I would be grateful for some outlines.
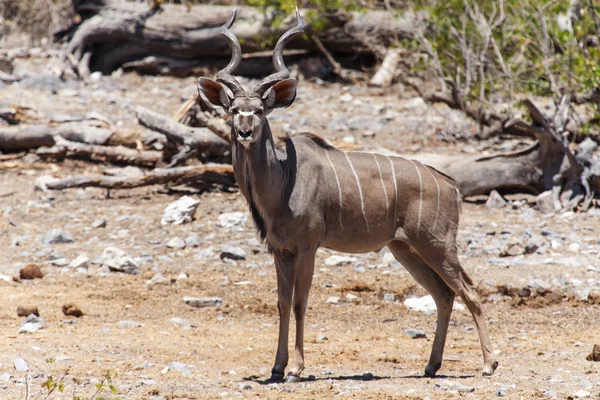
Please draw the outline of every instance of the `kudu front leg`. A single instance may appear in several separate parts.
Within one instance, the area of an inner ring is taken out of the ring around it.
[[[277,275],[278,297],[279,325],[278,346],[274,365],[272,369],[271,376],[271,381],[283,381],[284,377],[285,369],[288,363],[288,347],[289,325],[293,291],[294,287],[295,263],[296,257],[290,253],[282,253],[276,252],[274,255]]]
[[[304,325],[309,293],[313,278],[316,248],[302,252],[296,257],[295,268],[295,280],[294,285],[293,308],[296,321],[296,336],[294,354],[291,367],[285,383],[300,381],[300,373],[304,370],[304,351],[303,347],[304,335]]]

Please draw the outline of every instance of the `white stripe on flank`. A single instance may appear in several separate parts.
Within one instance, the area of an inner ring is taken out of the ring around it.
[[[440,189],[439,184],[437,180],[431,170],[422,164],[424,167],[429,173],[433,178],[436,184],[437,188],[437,203],[436,212],[433,225],[432,226],[431,231],[434,232],[436,226],[440,205]]]
[[[398,193],[396,177],[394,166],[392,161],[390,157],[386,155],[384,156],[388,158],[388,161],[389,159],[391,169],[395,192],[395,198],[394,219],[394,227],[396,226],[397,216],[397,210],[398,206],[397,203],[398,197]]]
[[[360,199],[361,201],[361,205],[362,211],[366,224],[367,231],[369,231],[369,225],[365,210],[362,189],[358,176],[349,158],[348,153],[344,153],[349,164],[355,177],[358,186]]]
[[[422,211],[423,189],[422,182],[422,178],[421,174],[417,165],[413,160],[408,160],[415,166],[417,173],[419,177],[420,189],[420,199],[418,215],[417,226],[417,231],[416,236],[420,235],[419,234]]]
[[[372,153],[378,168],[381,183],[383,188],[385,200],[386,200],[386,222],[389,218],[389,203],[388,199],[387,192],[383,178],[381,168],[376,156],[376,153]]]
[[[340,207],[339,218],[340,226],[343,227],[342,220],[342,192],[340,183],[336,169],[329,156],[329,153],[326,151],[325,153],[330,164],[333,170],[338,189],[339,197],[339,209]]]

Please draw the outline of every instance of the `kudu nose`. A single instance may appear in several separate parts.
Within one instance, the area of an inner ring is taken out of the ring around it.
[[[252,132],[251,130],[239,130],[238,133],[239,136],[245,139],[251,136]]]

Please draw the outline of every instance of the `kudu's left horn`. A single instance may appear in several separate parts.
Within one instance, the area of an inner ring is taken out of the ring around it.
[[[219,33],[226,38],[231,49],[232,55],[231,59],[228,65],[216,74],[216,80],[231,89],[235,97],[236,96],[246,94],[243,88],[233,75],[237,70],[241,62],[242,56],[240,43],[236,37],[229,29],[235,21],[237,14],[237,9],[234,9],[231,17],[221,28]]]

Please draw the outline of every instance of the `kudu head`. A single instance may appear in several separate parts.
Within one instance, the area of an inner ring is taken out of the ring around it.
[[[246,148],[259,139],[266,121],[266,117],[274,108],[286,108],[294,102],[296,95],[296,86],[297,82],[294,78],[290,78],[290,73],[283,62],[283,49],[290,39],[304,30],[305,26],[299,13],[296,8],[297,26],[289,30],[282,35],[276,44],[273,55],[273,62],[276,72],[265,78],[248,94],[233,75],[238,68],[241,61],[241,47],[236,37],[229,29],[235,21],[236,15],[236,9],[229,20],[221,29],[220,34],[227,39],[232,52],[232,58],[228,65],[217,73],[216,81],[205,77],[200,77],[198,81],[198,89],[200,97],[204,103],[212,107],[222,107],[233,119],[232,140],[239,142]]]

